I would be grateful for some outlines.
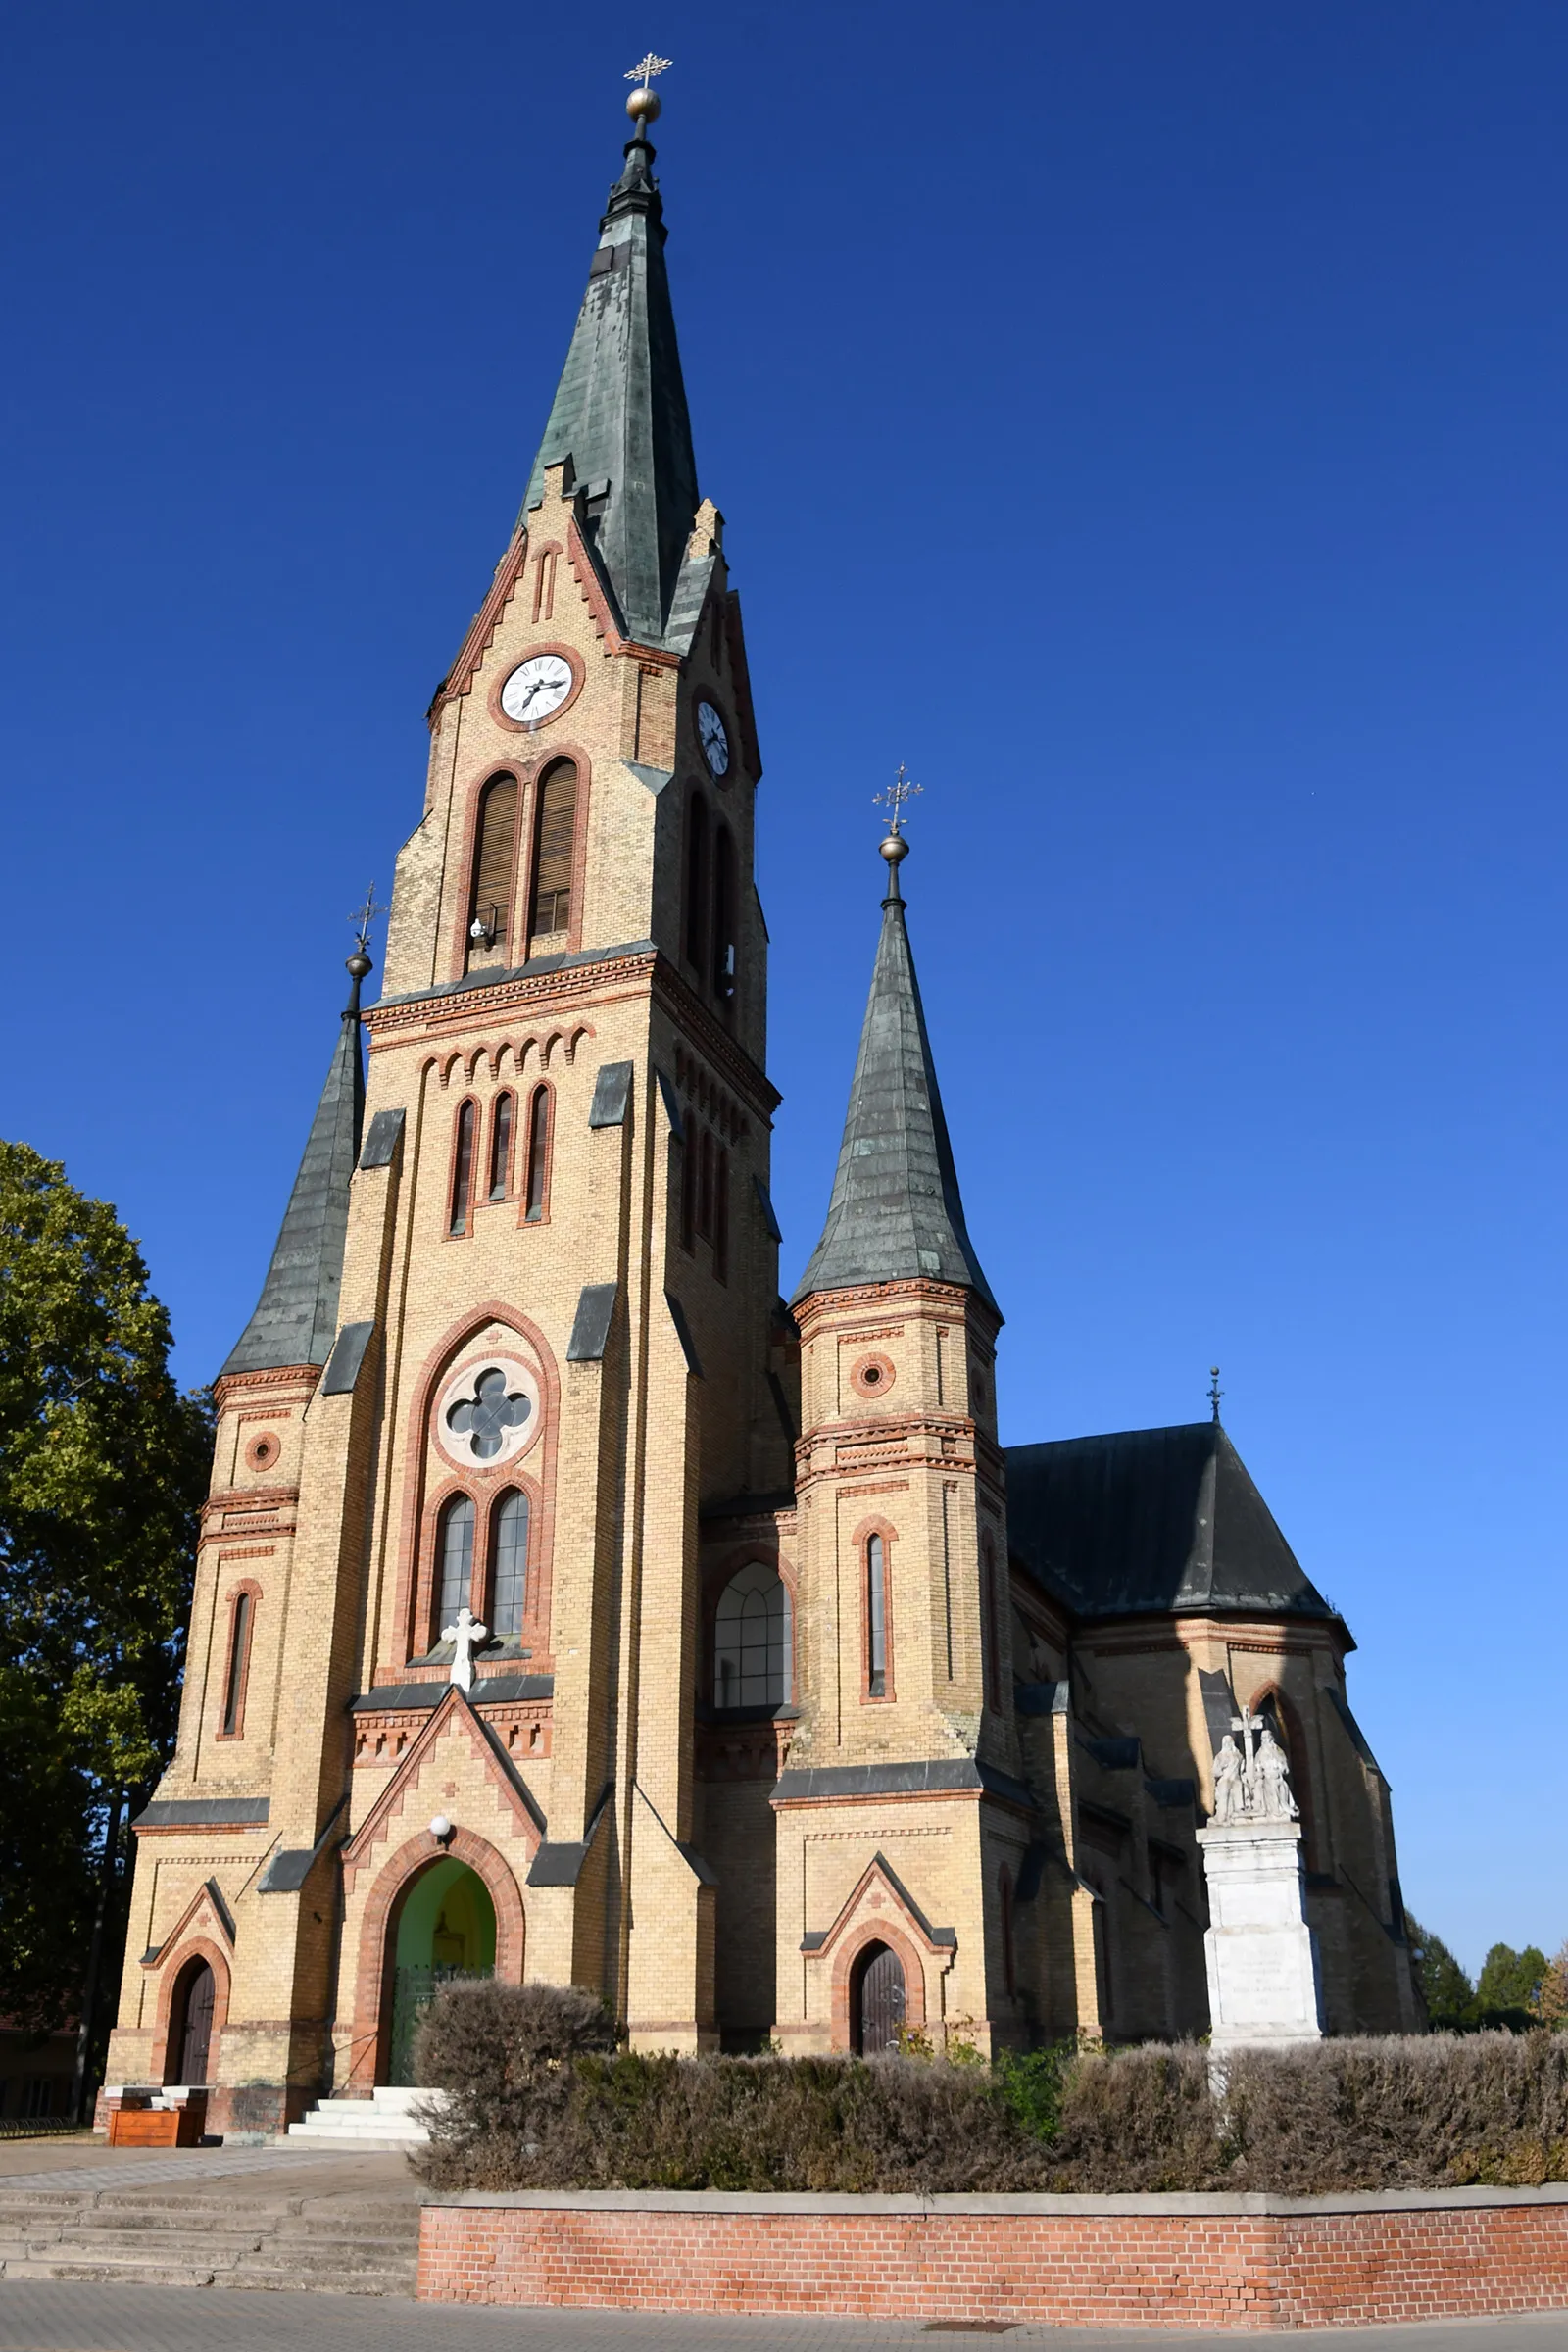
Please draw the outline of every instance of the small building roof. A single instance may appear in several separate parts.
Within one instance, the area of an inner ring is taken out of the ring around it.
[[[1010,1548],[1017,1559],[1080,1617],[1098,1618],[1144,1613],[1281,1613],[1340,1623],[1337,1612],[1304,1574],[1221,1423],[1211,1421],[1007,1447],[1005,1452]]]

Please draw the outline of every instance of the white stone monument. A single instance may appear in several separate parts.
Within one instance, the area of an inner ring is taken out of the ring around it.
[[[1322,2036],[1321,1980],[1315,1939],[1306,1922],[1298,1810],[1290,1788],[1287,1758],[1267,1720],[1258,1721],[1244,1707],[1214,1757],[1214,1810],[1211,1825],[1197,1835],[1203,1857],[1210,1921],[1204,1939],[1213,2049],[1218,2052],[1241,2047],[1306,2042]]]

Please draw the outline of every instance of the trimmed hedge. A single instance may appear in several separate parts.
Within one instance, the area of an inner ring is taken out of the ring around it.
[[[1254,2190],[1296,2194],[1474,2183],[1530,2184],[1568,2178],[1568,2038],[1541,2032],[1330,2040],[1304,2051],[1234,2054],[1220,2071],[1196,2043],[1111,2052],[1066,2045],[987,2066],[917,2057],[779,2059],[635,2055],[617,2048],[613,2023],[594,1996],[568,1988],[457,1983],[442,1989],[418,2039],[420,2082],[447,2091],[419,2169],[437,2188],[586,2187],[949,2192]]]

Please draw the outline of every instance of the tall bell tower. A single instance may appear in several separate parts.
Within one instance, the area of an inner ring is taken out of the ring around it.
[[[140,1828],[130,1950],[111,2076],[174,2082],[198,2054],[190,2018],[209,2016],[210,2129],[278,2126],[314,2102],[406,2081],[411,2004],[453,1968],[601,1986],[639,2043],[693,2049],[715,2041],[715,1874],[699,1841],[694,1747],[701,1648],[700,1522],[737,1500],[788,1490],[794,1430],[780,1378],[777,1240],[767,1190],[773,1090],[764,1072],[766,939],[753,879],[754,803],[760,772],[738,599],[728,579],[719,511],[700,493],[665,265],[648,60],[562,375],[510,542],[432,705],[424,811],[398,858],[381,997],[361,1015],[356,988],[261,1302],[218,1381],[218,1456],[198,1571],[178,1751]],[[454,1630],[463,1607],[485,1628],[466,1688]]]

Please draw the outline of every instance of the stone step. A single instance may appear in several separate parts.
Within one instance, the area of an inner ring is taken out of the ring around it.
[[[297,2266],[268,2265],[258,2260],[215,2274],[208,2283],[233,2290],[282,2291],[327,2291],[371,2296],[413,2297],[416,2269],[415,2262],[398,2268],[367,2269],[317,2277],[303,2276]]]
[[[31,2248],[35,2255],[88,2256],[109,2261],[134,2263],[149,2261],[183,2260],[214,2267],[230,2264],[261,2249],[269,2240],[266,2232],[198,2230],[163,2230],[150,2240],[122,2231],[101,2232],[83,2225],[62,2232],[48,2244],[35,2237]]]
[[[177,2286],[213,2286],[219,2275],[211,2266],[152,2261],[140,2262],[36,2257],[24,2260],[5,2262],[4,2277],[7,2281],[24,2278]]]

